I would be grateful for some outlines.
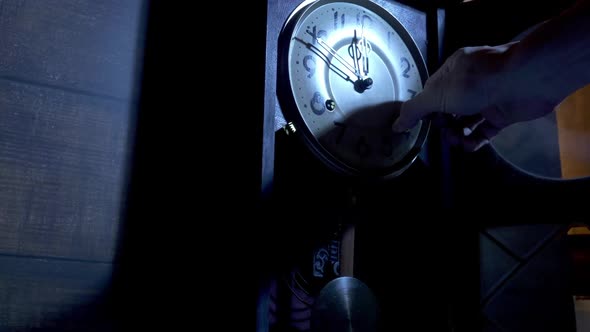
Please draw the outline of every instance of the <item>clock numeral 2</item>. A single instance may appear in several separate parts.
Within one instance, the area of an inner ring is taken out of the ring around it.
[[[410,71],[410,63],[408,59],[404,57],[401,58],[402,66],[405,66],[404,70],[403,68],[402,76],[406,78],[409,78],[408,72]]]
[[[417,93],[417,92],[411,89],[407,89],[407,92],[411,94],[411,98],[415,97]]]
[[[325,111],[325,102],[320,93],[319,92],[315,92],[311,100],[310,101],[310,106],[313,112],[317,115],[322,115]]]

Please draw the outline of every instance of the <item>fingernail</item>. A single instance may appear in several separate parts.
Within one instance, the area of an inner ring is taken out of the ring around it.
[[[478,151],[480,149],[484,146],[488,144],[489,144],[489,140],[485,139],[487,140],[484,140],[478,144],[474,150],[474,151]]]

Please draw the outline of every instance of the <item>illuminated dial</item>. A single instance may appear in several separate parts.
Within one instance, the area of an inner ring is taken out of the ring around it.
[[[304,137],[305,141],[316,155],[334,169],[345,174],[386,176],[397,173],[414,160],[428,133],[428,124],[421,122],[405,134],[394,134],[390,128],[396,114],[396,105],[420,92],[427,77],[424,61],[415,43],[407,31],[393,15],[373,1],[332,1],[318,0],[303,3],[289,18],[282,32],[279,47],[279,100],[288,120],[293,121]]]

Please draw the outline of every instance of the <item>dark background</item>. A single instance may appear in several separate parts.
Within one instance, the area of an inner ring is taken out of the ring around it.
[[[120,2],[66,1],[28,2],[17,0],[0,0],[0,68],[2,119],[0,244],[0,331],[93,331],[143,329],[256,329],[261,316],[257,306],[262,287],[271,273],[291,266],[291,261],[311,247],[331,225],[311,222],[335,211],[328,209],[307,222],[300,221],[309,214],[285,188],[292,183],[305,193],[307,184],[318,179],[334,186],[321,188],[335,201],[336,212],[346,205],[348,183],[334,179],[296,142],[286,140],[274,127],[275,106],[268,66],[274,50],[268,46],[277,26],[267,1],[253,1],[186,4],[161,0]],[[449,296],[465,331],[478,322],[479,268],[476,249],[479,229],[489,223],[510,223],[545,222],[549,211],[561,211],[564,221],[584,216],[587,186],[536,182],[519,176],[485,151],[473,155],[449,150],[432,135],[432,165],[418,163],[391,186],[360,188],[362,205],[350,215],[369,219],[361,238],[368,253],[377,239],[390,238],[377,227],[383,215],[401,216],[395,227],[403,237],[391,248],[411,299],[411,282],[426,284],[421,295]],[[503,43],[525,28],[559,11],[569,1],[537,2],[482,1],[461,5],[456,2],[402,1],[404,5],[429,13],[445,10],[446,33],[427,52],[431,73],[457,46]],[[366,280],[378,279],[384,293],[388,294],[387,278],[378,278],[381,266],[368,264],[365,269]],[[302,173],[288,163],[293,157],[300,158]],[[402,201],[393,209],[385,208],[393,197]],[[416,225],[432,230],[428,233],[411,233]],[[431,39],[438,26],[425,22]],[[408,308],[408,320],[419,312]],[[444,319],[443,311],[435,308],[437,318]],[[454,292],[437,287],[450,284]],[[453,244],[436,250],[440,242]],[[411,246],[400,245],[409,238]],[[521,208],[509,213],[507,207]]]
[[[335,210],[339,211],[343,184],[329,175],[296,143],[284,142],[273,126],[275,108],[271,76],[268,72],[273,34],[277,28],[273,10],[282,10],[263,2],[225,5],[211,17],[216,24],[196,24],[195,17],[207,16],[207,11],[181,10],[176,6],[152,0],[148,29],[135,158],[121,260],[121,286],[115,294],[122,297],[122,308],[139,306],[142,310],[133,322],[191,325],[212,322],[218,329],[237,324],[249,329],[257,326],[256,304],[262,283],[268,275],[289,265],[290,259],[313,246],[314,240],[327,226],[323,217],[335,211],[301,209],[301,196],[316,179],[328,186],[317,186],[335,200]],[[415,239],[407,255],[400,255],[401,280],[417,293],[408,291],[401,297],[406,305],[407,323],[416,322],[421,316],[411,298],[450,298],[459,326],[466,330],[479,325],[479,265],[476,250],[479,230],[486,225],[555,221],[538,219],[549,211],[571,212],[573,218],[586,209],[576,201],[588,190],[586,185],[563,187],[559,184],[532,181],[499,164],[489,150],[469,155],[450,149],[437,140],[434,132],[433,165],[417,164],[392,186],[363,188],[366,202],[361,211],[368,225],[380,225],[380,217],[392,212],[384,204],[394,199],[401,200],[394,212],[402,217],[396,227],[402,235],[418,224],[433,231]],[[439,7],[446,8],[446,28],[438,50],[429,49],[429,68],[432,72],[455,49],[462,46],[504,43],[528,27],[559,12],[566,4],[558,1],[543,5],[533,2],[517,6],[507,1],[481,1],[476,4],[409,2],[404,4],[433,15]],[[381,228],[367,227],[367,244],[386,234]],[[166,253],[158,262],[145,254],[155,243]],[[437,310],[430,324],[434,327],[443,327],[444,310]],[[384,293],[392,292],[385,277],[380,284]],[[375,278],[383,270],[366,268],[367,273]],[[405,252],[408,248],[400,244],[393,252]],[[425,27],[431,39],[437,28]],[[437,252],[440,242],[453,244]],[[184,297],[195,305],[179,305]],[[286,196],[281,196],[283,188],[288,188]],[[436,286],[452,284],[451,289]],[[410,286],[428,285],[421,289]]]

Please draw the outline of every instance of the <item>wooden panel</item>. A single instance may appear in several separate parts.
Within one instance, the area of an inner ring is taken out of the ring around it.
[[[342,237],[341,244],[340,271],[340,276],[354,276],[354,255],[355,233],[355,229],[354,225],[348,225],[344,231]]]
[[[590,84],[567,97],[556,109],[559,139],[560,155],[562,173],[562,177],[567,179],[590,176]]]
[[[99,327],[106,327],[113,323],[108,321],[106,307],[103,301],[106,297],[112,271],[112,264],[98,263],[88,263],[54,260],[8,257],[0,256],[0,331],[26,331],[40,329],[47,332],[51,328],[57,331],[99,331]]]
[[[0,0],[0,77],[39,83],[53,85],[121,98],[129,98],[132,92],[135,61],[138,38],[143,38],[143,34],[138,34],[142,17],[142,0],[100,0],[51,0],[35,1],[13,0]]]
[[[115,248],[124,177],[124,171],[130,106],[126,103],[0,80],[0,253],[62,257],[111,262]]]

